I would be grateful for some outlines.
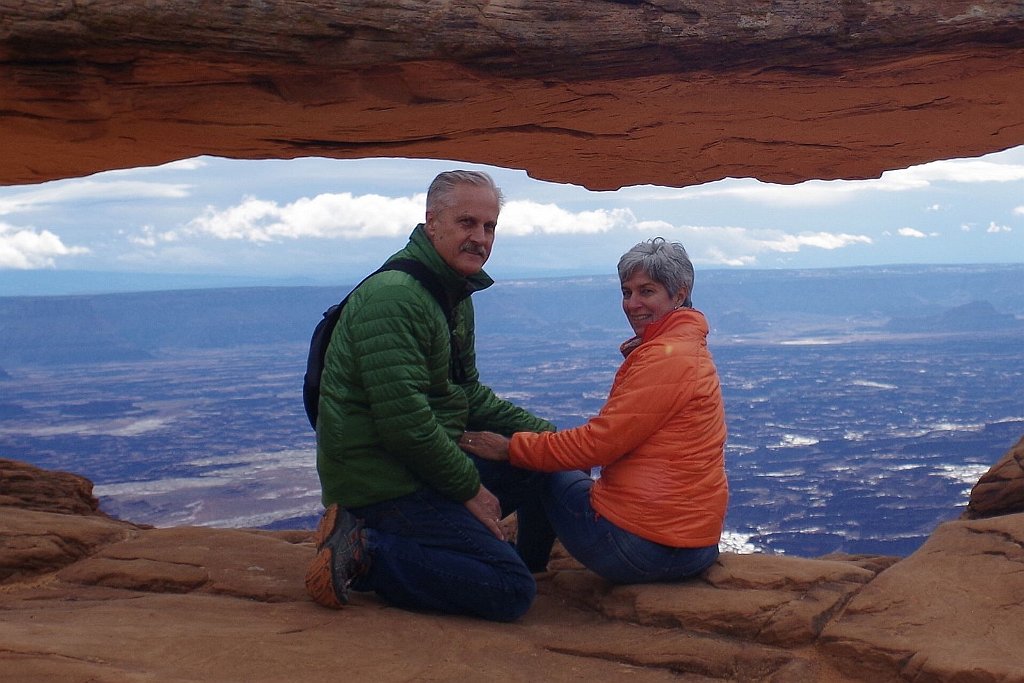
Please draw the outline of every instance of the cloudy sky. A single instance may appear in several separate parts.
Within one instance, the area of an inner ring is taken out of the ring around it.
[[[0,274],[37,271],[35,278],[64,271],[143,272],[264,278],[268,282],[353,283],[403,245],[411,228],[423,218],[425,190],[435,173],[452,168],[478,168],[490,171],[506,194],[495,249],[487,270],[498,278],[611,273],[620,254],[640,240],[658,235],[684,243],[698,268],[809,268],[918,263],[1024,263],[1024,146],[975,159],[948,160],[885,173],[880,179],[863,181],[813,181],[793,186],[771,185],[745,179],[732,179],[684,189],[641,186],[602,193],[532,180],[523,172],[454,162],[394,159],[238,161],[204,157],[156,167],[117,171],[38,185],[0,188]]]

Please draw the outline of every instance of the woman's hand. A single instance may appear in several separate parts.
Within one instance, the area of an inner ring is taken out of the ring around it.
[[[472,432],[466,431],[459,442],[460,448],[485,460],[500,462],[509,460],[509,445],[510,441],[507,437],[491,432]]]

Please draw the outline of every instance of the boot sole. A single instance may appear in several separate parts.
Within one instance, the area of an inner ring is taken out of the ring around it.
[[[308,567],[305,578],[306,591],[315,602],[323,606],[334,609],[341,609],[348,600],[339,600],[334,584],[332,569],[333,561],[331,549],[324,549],[319,552]]]

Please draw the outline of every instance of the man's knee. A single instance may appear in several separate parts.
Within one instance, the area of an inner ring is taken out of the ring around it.
[[[481,612],[480,616],[489,620],[501,622],[512,622],[523,616],[532,605],[537,593],[537,585],[531,574],[517,574],[503,590],[496,594],[490,606]]]

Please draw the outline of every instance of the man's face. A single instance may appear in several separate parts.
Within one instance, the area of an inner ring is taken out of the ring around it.
[[[464,277],[478,273],[488,259],[492,248],[499,211],[498,199],[490,188],[460,183],[454,187],[449,197],[450,203],[436,211],[426,211],[426,232],[436,250],[449,267]]]

